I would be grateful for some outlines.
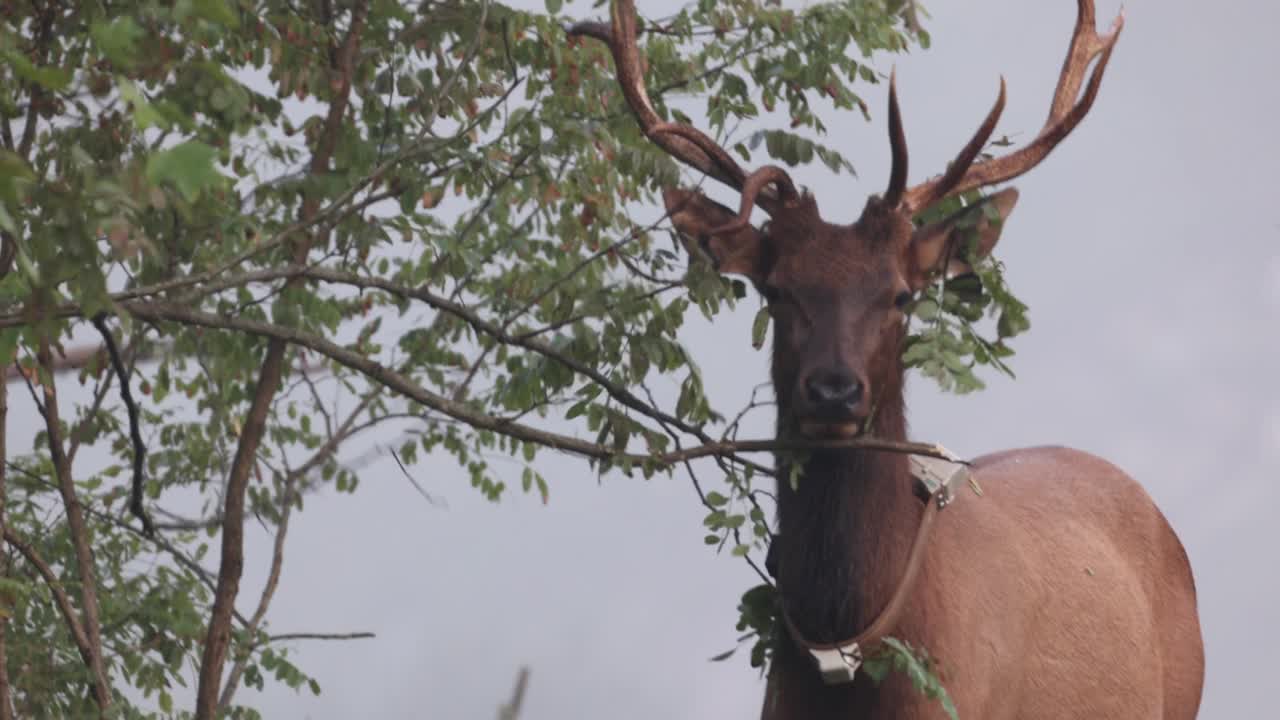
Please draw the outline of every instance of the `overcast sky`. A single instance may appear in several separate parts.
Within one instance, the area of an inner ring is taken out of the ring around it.
[[[1105,456],[1137,477],[1154,496],[1187,546],[1196,578],[1209,667],[1201,718],[1249,717],[1272,705],[1276,646],[1280,646],[1280,575],[1274,515],[1280,508],[1280,379],[1280,221],[1272,208],[1280,198],[1277,140],[1280,6],[1273,3],[1131,0],[1126,27],[1091,115],[1051,158],[1017,184],[1023,195],[997,249],[1017,293],[1031,305],[1032,332],[1017,341],[1016,382],[991,376],[988,391],[965,397],[942,395],[920,377],[909,383],[912,435],[970,455],[1046,442],[1071,445]],[[243,689],[239,699],[258,703],[267,718],[492,718],[522,663],[533,668],[522,720],[600,717],[621,719],[750,717],[757,715],[763,684],[741,655],[720,664],[706,659],[734,645],[737,597],[754,579],[740,562],[702,545],[702,510],[684,478],[644,481],[610,476],[600,484],[580,461],[556,458],[543,463],[552,491],[548,506],[515,493],[498,506],[483,501],[453,464],[423,465],[415,474],[448,508],[425,503],[390,462],[369,466],[355,496],[314,495],[292,523],[284,576],[270,616],[272,632],[369,630],[379,636],[359,643],[298,645],[298,660],[325,688],[319,699],[271,685],[263,697]],[[927,2],[934,43],[930,51],[876,60],[881,71],[896,62],[914,182],[943,169],[988,109],[1003,72],[1010,99],[999,131],[1029,140],[1043,122],[1075,14],[1071,0],[944,2]],[[812,167],[793,174],[816,194],[829,221],[852,222],[867,193],[882,191],[889,170],[883,118],[885,88],[862,88],[876,118],[828,114],[829,142],[855,161],[857,180]],[[718,404],[737,407],[766,376],[767,357],[750,349],[751,302],[711,326],[692,314],[685,333]],[[268,537],[252,529],[242,598],[254,599],[269,560]],[[35,424],[25,393],[13,393],[10,427]],[[765,438],[772,423],[762,414],[749,434]],[[1101,2],[1098,17],[1111,18],[1119,3]]]

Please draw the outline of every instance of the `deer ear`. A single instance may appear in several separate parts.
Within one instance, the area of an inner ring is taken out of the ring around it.
[[[665,189],[663,193],[664,204],[690,255],[707,257],[720,273],[745,275],[754,281],[760,281],[766,274],[766,242],[759,230],[749,225],[733,232],[713,235],[710,230],[723,226],[736,218],[737,213],[696,191],[680,189]]]
[[[981,203],[967,207],[943,220],[915,229],[911,242],[911,284],[918,289],[928,283],[931,276],[945,268],[947,278],[973,271],[963,259],[966,250],[959,244],[976,235],[976,245],[973,249],[973,259],[979,259],[989,255],[999,238],[1004,224],[1017,202],[1019,192],[1014,188],[1007,188],[984,199]]]

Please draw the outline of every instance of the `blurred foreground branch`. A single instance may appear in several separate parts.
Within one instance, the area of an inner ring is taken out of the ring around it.
[[[508,702],[500,707],[498,713],[498,720],[517,720],[522,706],[530,672],[527,667],[522,666],[518,672],[516,681],[511,697]]]

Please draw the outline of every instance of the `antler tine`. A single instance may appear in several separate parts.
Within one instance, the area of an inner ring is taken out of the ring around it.
[[[889,97],[889,132],[892,155],[892,163],[890,180],[884,196],[884,201],[891,207],[897,206],[902,199],[908,177],[908,152],[896,88],[896,67],[891,71]]]
[[[996,101],[982,123],[968,142],[957,155],[944,174],[910,189],[903,195],[902,206],[913,211],[926,208],[951,193],[973,167],[974,162],[993,132],[1004,109],[1006,98],[1006,84],[1001,75],[999,93]]]
[[[611,5],[611,28],[595,22],[580,22],[569,28],[568,33],[573,36],[588,36],[606,43],[614,59],[618,81],[626,100],[643,132],[656,144],[676,159],[738,190],[742,190],[746,174],[737,163],[710,138],[696,129],[688,126],[663,123],[654,108],[644,85],[643,72],[637,41],[636,11],[633,0],[615,0]],[[707,147],[716,147],[720,152],[706,152]]]
[[[731,234],[749,225],[752,208],[758,203],[768,211],[772,205],[759,195],[771,185],[777,187],[780,199],[785,201],[798,196],[795,187],[787,171],[776,165],[766,165],[752,172],[745,180],[741,195],[739,214],[735,219],[711,230],[708,234],[715,235]]]
[[[739,165],[728,152],[711,138],[696,128],[688,125],[678,123],[660,122],[649,129],[648,134],[657,143],[659,137],[672,136],[686,140],[693,144],[729,175],[736,177],[743,177],[745,182],[746,175]]]
[[[978,135],[966,147],[944,176],[925,182],[906,191],[901,207],[912,214],[948,196],[1013,179],[1039,164],[1086,116],[1096,98],[1108,63],[1124,24],[1123,10],[1117,17],[1108,33],[1100,36],[1096,31],[1093,0],[1078,0],[1077,20],[1045,126],[1030,144],[1010,154],[970,165],[959,163],[971,151],[970,163],[977,154],[991,131],[975,145]],[[1079,91],[1086,71],[1097,58],[1082,95]],[[980,132],[990,123],[992,130],[999,113],[994,108]],[[1002,79],[1001,95],[996,108],[1003,106],[1004,86]]]
[[[1123,6],[1107,35],[1100,36],[1096,29],[1096,13],[1092,0],[1078,0],[1077,18],[1071,42],[1055,92],[1047,123],[1058,121],[1069,112],[1079,94],[1085,71],[1093,60],[1114,45],[1123,26],[1124,14]]]

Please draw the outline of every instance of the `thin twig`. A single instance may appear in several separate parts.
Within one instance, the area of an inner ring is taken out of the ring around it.
[[[121,397],[126,406],[128,416],[133,454],[133,474],[128,507],[131,513],[140,520],[145,536],[150,537],[154,535],[155,528],[143,504],[144,476],[146,449],[140,430],[139,410],[131,390],[129,378],[114,338],[106,324],[106,313],[100,313],[92,318],[92,322],[102,336],[112,365],[119,381]]]
[[[417,481],[408,470],[394,448],[387,446],[385,448],[395,461],[404,476],[413,486],[422,497],[430,504],[434,506],[439,506],[440,504],[435,497],[425,490]]]
[[[682,464],[703,506],[712,512],[717,509],[715,505],[711,503],[703,489],[701,482],[690,460],[684,460]],[[760,569],[748,552],[742,556],[745,561],[762,580],[766,584],[772,585],[772,579]],[[663,428],[671,438],[677,450],[681,450],[680,437],[669,427],[664,425]],[[740,546],[744,545],[739,526],[731,529],[736,544]],[[655,400],[646,385],[645,390],[651,400]]]
[[[67,453],[69,461],[74,465],[75,458],[86,436],[89,424],[95,420],[104,402],[113,382],[114,374],[107,373],[99,376],[96,380],[92,400],[80,419],[68,434],[68,446]],[[57,361],[55,361],[55,374],[64,371],[57,368]]]
[[[372,632],[352,632],[348,633],[290,633],[276,634],[268,636],[267,641],[272,643],[299,640],[308,640],[341,641],[361,639],[371,639],[376,638],[376,634]]]

